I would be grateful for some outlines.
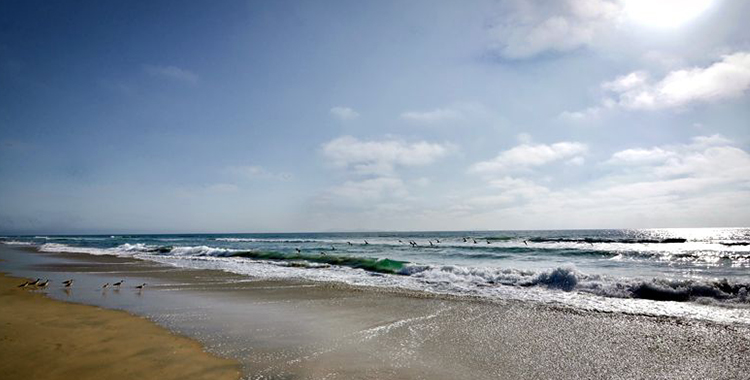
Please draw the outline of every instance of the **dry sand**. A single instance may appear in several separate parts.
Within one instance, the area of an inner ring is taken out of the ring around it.
[[[235,362],[215,357],[205,352],[197,342],[175,335],[147,320],[122,311],[106,310],[91,306],[55,301],[31,290],[16,287],[24,280],[0,275],[0,379],[160,379],[239,379],[239,367]]]

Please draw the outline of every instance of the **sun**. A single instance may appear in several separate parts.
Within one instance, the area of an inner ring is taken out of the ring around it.
[[[637,23],[653,27],[662,28],[677,28],[698,17],[704,12],[710,8],[715,0],[623,0],[625,14],[633,21]]]

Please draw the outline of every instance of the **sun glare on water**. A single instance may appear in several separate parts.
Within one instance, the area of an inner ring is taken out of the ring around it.
[[[662,28],[677,28],[698,17],[704,12],[709,9],[715,0],[624,0],[623,3],[626,15],[633,21],[637,23],[653,27]]]

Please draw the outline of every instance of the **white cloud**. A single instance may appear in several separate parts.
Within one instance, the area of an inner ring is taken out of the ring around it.
[[[607,162],[608,164],[625,165],[640,165],[646,163],[664,162],[666,160],[674,156],[674,152],[668,151],[657,147],[649,149],[644,149],[640,148],[628,149],[614,153],[611,158]]]
[[[694,137],[689,143],[625,149],[614,153],[607,163],[613,171],[604,177],[592,181],[580,183],[561,189],[550,189],[523,178],[503,177],[489,180],[488,195],[469,197],[459,205],[470,222],[491,223],[495,220],[511,220],[514,226],[532,225],[538,228],[578,228],[606,226],[616,228],[632,226],[691,226],[696,222],[726,226],[746,223],[750,205],[750,154],[734,145],[731,141],[719,135]]]
[[[532,145],[530,144],[523,144],[499,153],[498,156],[491,160],[479,162],[472,165],[469,170],[475,173],[492,173],[510,171],[544,165],[556,161],[567,159],[571,159],[586,153],[588,149],[586,145],[578,142],[560,142],[549,145],[541,144]]]
[[[622,6],[616,2],[601,0],[571,0],[557,3],[520,1],[512,3],[515,7],[509,12],[503,12],[504,20],[491,28],[491,48],[507,59],[523,59],[532,57],[548,51],[565,52],[591,45],[601,31],[612,24],[622,12]]]
[[[421,166],[430,164],[438,159],[447,155],[453,148],[450,144],[429,143],[424,141],[409,144],[399,140],[367,141],[362,141],[350,136],[344,136],[333,140],[323,145],[322,152],[333,164],[339,167],[353,169],[356,174],[368,174],[391,175],[397,166]]]
[[[405,120],[421,123],[430,124],[458,120],[462,117],[461,113],[456,110],[448,108],[438,108],[428,111],[410,111],[402,113],[400,117]]]
[[[330,109],[330,114],[339,119],[345,121],[356,119],[361,115],[353,109],[348,107],[338,106]]]
[[[656,110],[674,108],[682,108],[701,103],[709,103],[742,96],[750,87],[750,53],[738,52],[733,54],[722,56],[721,60],[705,68],[697,67],[672,71],[657,82],[650,81],[647,73],[640,70],[601,84],[603,90],[615,96],[614,100],[607,95],[600,106],[590,107],[583,111],[566,111],[560,114],[561,118],[574,121],[596,118],[604,109],[617,107],[628,110]]]
[[[357,181],[348,181],[341,185],[333,188],[328,192],[338,200],[343,197],[346,201],[363,202],[371,202],[393,197],[402,198],[407,196],[408,192],[404,183],[401,179],[394,177],[378,177]]]
[[[225,172],[229,175],[236,178],[248,180],[249,179],[258,179],[262,178],[282,180],[288,180],[292,178],[291,174],[287,173],[278,173],[269,171],[258,165],[241,165],[237,166],[229,166],[225,168]]]
[[[414,110],[404,112],[400,115],[400,119],[417,124],[426,124],[430,125],[453,122],[466,121],[473,119],[490,117],[490,112],[483,105],[476,103],[456,103],[449,106],[429,110],[419,111]]]
[[[161,77],[193,84],[197,83],[199,79],[198,75],[188,70],[173,66],[163,66],[145,65],[143,68],[146,73],[152,76]]]

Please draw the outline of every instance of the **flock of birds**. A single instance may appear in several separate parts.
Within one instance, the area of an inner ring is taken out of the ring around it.
[[[38,277],[35,281],[26,281],[18,286],[18,288],[25,288],[32,287],[36,289],[43,289],[48,287],[50,283],[50,280],[41,281]],[[120,289],[124,283],[124,279],[119,281],[111,284],[106,282],[100,289],[105,290],[111,286],[116,289]],[[62,282],[63,288],[68,289],[72,288],[73,282],[74,284],[74,279],[70,279]],[[142,290],[146,287],[147,283],[141,283],[143,284],[134,287],[135,289]]]
[[[407,243],[416,248],[420,246],[417,242],[413,240],[409,240],[406,242],[400,239],[397,241],[402,244],[406,244]],[[464,243],[469,243],[470,241],[474,244],[478,244],[478,242],[475,238],[469,237],[463,237],[462,239]],[[429,247],[437,247],[437,244],[441,243],[439,239],[435,239],[435,244],[432,240],[428,240]],[[371,244],[367,240],[363,240],[363,244],[361,244],[366,246]],[[294,248],[298,254],[301,254],[302,252],[300,248]],[[487,239],[485,244],[492,244],[491,240]],[[351,242],[347,240],[347,244],[350,246],[355,245]],[[523,243],[528,247],[528,241],[524,239]],[[330,251],[335,251],[336,249],[332,244]],[[325,251],[320,251],[320,255],[326,255]]]

